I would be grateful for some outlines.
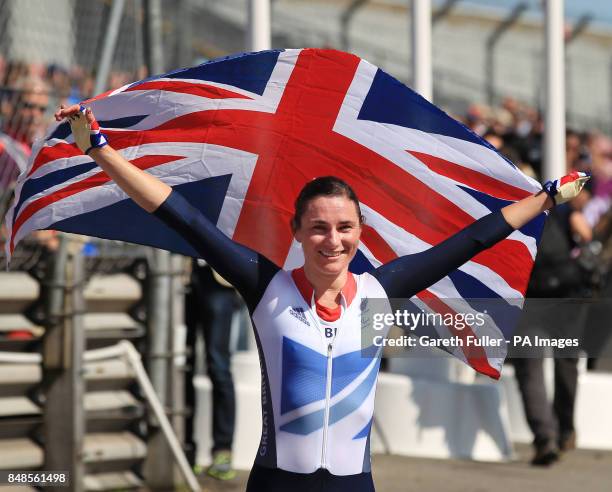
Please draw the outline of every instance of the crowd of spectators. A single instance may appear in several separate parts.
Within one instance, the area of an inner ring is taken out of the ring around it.
[[[595,129],[585,131],[566,128],[566,172],[579,171],[588,171],[593,175],[584,192],[569,205],[578,213],[573,216],[577,249],[572,253],[577,256],[581,245],[596,242],[592,247],[596,249],[601,262],[598,266],[599,276],[605,275],[612,255],[612,246],[610,242],[610,203],[612,196],[612,138]],[[472,104],[461,119],[470,128],[485,139],[501,153],[527,174],[542,182],[543,161],[544,125],[542,113],[536,109],[507,96],[499,107],[492,107],[482,104]]]
[[[44,136],[53,120],[53,113],[60,104],[74,104],[92,97],[94,89],[94,76],[78,65],[67,69],[55,64],[44,65],[19,61],[6,61],[0,54],[0,253],[2,257],[7,230],[3,219],[10,206],[17,177],[25,168],[35,142]],[[31,237],[36,249],[41,247],[46,251],[53,252],[59,247],[58,239],[54,231],[36,231]],[[131,74],[124,72],[112,72],[108,78],[112,88],[116,88],[145,75],[142,71],[138,74]]]
[[[93,75],[82,67],[76,66],[67,69],[56,64],[48,65],[9,60],[0,55],[0,221],[7,211],[16,179],[25,168],[34,143],[44,135],[53,120],[53,112],[62,104],[74,104],[87,99],[93,95],[95,79]],[[112,72],[109,77],[110,88],[116,88],[146,75],[141,69],[137,75],[124,72]],[[4,234],[4,225],[2,225],[2,237]]]
[[[47,65],[20,61],[7,61],[0,54],[0,123],[2,131],[30,147],[36,138],[40,138],[52,120],[53,113],[60,104],[74,104],[87,99],[93,95],[95,80],[91,72],[78,65],[73,66],[68,69],[56,64]],[[116,71],[109,75],[109,88],[114,89],[147,75],[142,69],[135,73]],[[38,98],[32,107],[30,100],[35,94]],[[24,113],[23,109],[32,109],[31,113]]]

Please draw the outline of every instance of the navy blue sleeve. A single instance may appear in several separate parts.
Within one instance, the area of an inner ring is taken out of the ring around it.
[[[506,221],[501,212],[497,211],[481,218],[441,243],[422,252],[410,255],[403,256],[379,267],[371,273],[381,284],[390,298],[408,298],[427,288],[444,277],[482,251],[492,246],[508,236],[514,230]]]
[[[222,233],[214,224],[177,192],[173,191],[154,213],[157,217],[184,237],[210,266],[235,287],[245,300],[250,311],[254,310],[273,276],[278,272],[279,268],[272,262],[257,252],[235,242]]]

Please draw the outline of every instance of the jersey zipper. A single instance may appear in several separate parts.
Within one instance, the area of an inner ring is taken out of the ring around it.
[[[326,455],[327,447],[328,429],[330,406],[332,379],[332,343],[329,343],[327,347],[327,359],[326,382],[325,405],[323,435],[322,451],[321,464],[321,468],[325,469],[327,468]]]

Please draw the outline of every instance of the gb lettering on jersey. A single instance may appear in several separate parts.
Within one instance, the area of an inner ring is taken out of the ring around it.
[[[337,327],[323,326],[324,332],[324,334],[327,339],[334,339],[337,333]]]
[[[346,302],[343,296],[340,306],[340,315],[336,321],[327,321],[321,318],[318,314],[313,291],[311,299],[311,308],[310,312],[315,325],[322,333],[327,343],[333,343],[338,333],[340,327],[344,321],[346,310]]]

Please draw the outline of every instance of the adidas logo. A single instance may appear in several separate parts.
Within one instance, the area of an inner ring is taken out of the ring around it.
[[[290,311],[289,309],[290,314],[308,326],[311,326],[306,318],[304,310],[302,307],[290,307]]]

